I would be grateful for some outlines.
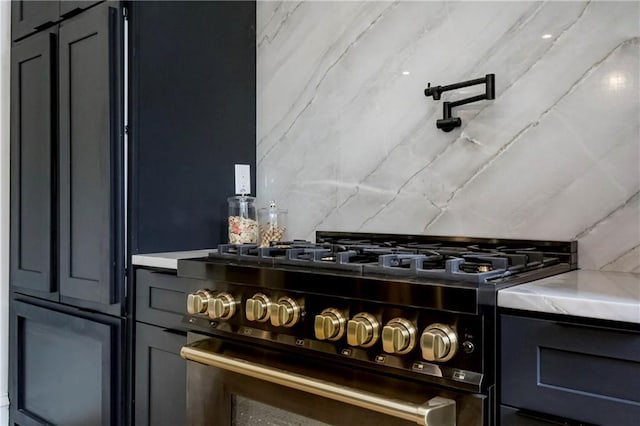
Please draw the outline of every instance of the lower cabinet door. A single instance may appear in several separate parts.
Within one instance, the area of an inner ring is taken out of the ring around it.
[[[167,426],[184,425],[186,421],[186,361],[179,356],[180,350],[187,342],[186,334],[172,331],[138,322],[136,328],[135,379],[135,426]]]
[[[591,424],[603,426],[635,426],[639,424],[640,414],[640,333],[634,330],[550,320],[503,314],[501,318],[501,405],[564,419],[570,424]]]
[[[122,403],[126,400],[122,392],[121,332],[123,328],[122,319],[100,315],[88,314],[56,305],[45,305],[27,300],[12,300],[10,308],[10,409],[11,423],[23,426],[49,424],[75,426],[98,425],[122,425]]]
[[[550,420],[540,418],[510,407],[503,406],[500,407],[500,426],[544,426],[559,425],[564,423],[554,422]]]

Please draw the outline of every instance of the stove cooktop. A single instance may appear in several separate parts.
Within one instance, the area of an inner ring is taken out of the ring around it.
[[[219,246],[218,251],[210,254],[210,258],[242,263],[251,263],[269,267],[284,267],[291,266],[318,271],[346,271],[364,276],[381,276],[403,278],[417,278],[474,283],[500,282],[520,274],[540,271],[558,264],[565,264],[569,270],[577,267],[577,252],[575,242],[560,242],[459,237],[421,236],[381,234],[353,234],[326,232],[317,232],[317,243],[301,240],[278,242],[268,247],[259,247],[253,244],[234,245],[224,244]]]

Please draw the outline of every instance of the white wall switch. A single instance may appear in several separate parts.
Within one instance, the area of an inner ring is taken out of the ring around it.
[[[250,165],[242,164],[235,164],[235,193],[241,195],[251,194]]]

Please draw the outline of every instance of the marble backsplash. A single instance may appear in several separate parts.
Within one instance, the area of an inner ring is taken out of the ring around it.
[[[546,239],[578,239],[580,268],[640,272],[640,2],[353,2],[279,2],[257,2],[257,197],[262,206],[272,199],[289,210],[289,236],[312,239],[316,230],[327,230]],[[435,121],[442,116],[442,100],[455,100],[482,92],[484,85],[447,92],[439,102],[423,95],[426,84],[443,85],[480,77],[490,72],[496,75],[496,100],[479,102],[453,109],[463,125],[448,134],[436,128]]]

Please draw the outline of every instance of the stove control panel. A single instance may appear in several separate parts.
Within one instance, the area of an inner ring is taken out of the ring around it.
[[[401,369],[408,374],[417,374],[456,382],[478,384],[482,379],[482,321],[476,316],[451,313],[410,306],[386,304],[365,300],[349,300],[324,295],[304,293],[228,283],[210,283],[209,289],[202,289],[187,296],[187,310],[190,324],[215,334],[232,334],[243,339],[259,339],[280,346],[293,346],[340,357],[345,362],[366,363],[381,368]]]
[[[347,322],[347,342],[349,346],[368,348],[376,344],[379,338],[380,328],[380,324],[375,316],[366,312],[362,312],[357,314]]]
[[[453,358],[457,352],[458,348],[458,338],[456,332],[449,326],[442,324],[435,323],[428,326],[421,335],[420,342],[420,346],[423,359],[428,361],[445,362]]]
[[[383,328],[382,333],[382,344],[384,352],[392,354],[398,354],[400,355],[408,353],[415,347],[417,330],[413,323],[403,318],[394,318],[387,323]]]

